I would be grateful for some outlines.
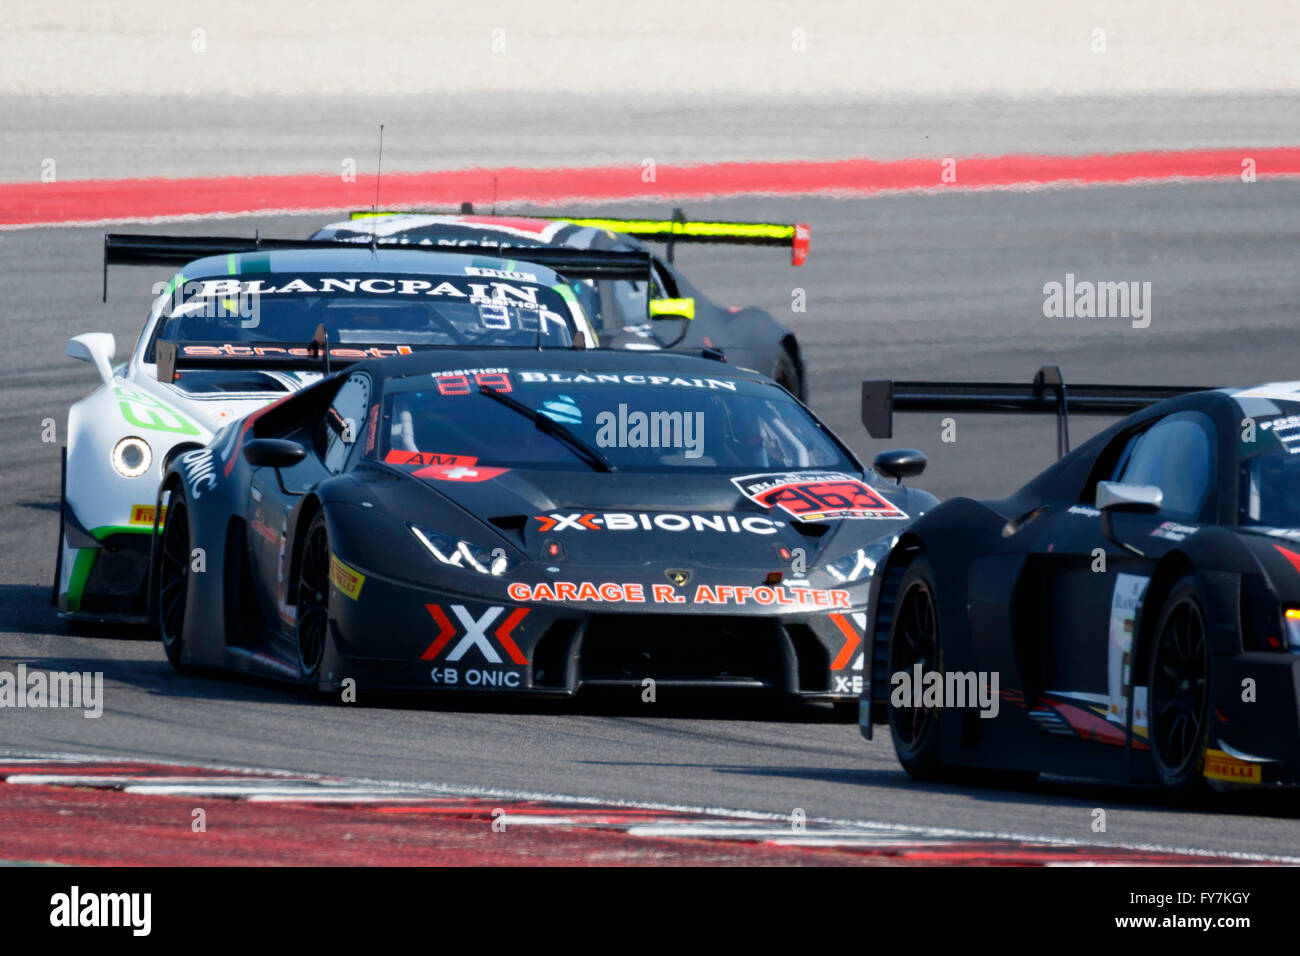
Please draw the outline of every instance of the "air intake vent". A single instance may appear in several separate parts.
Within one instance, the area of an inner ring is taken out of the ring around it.
[[[752,618],[651,616],[636,617],[595,615],[590,619],[583,640],[579,668],[583,683],[639,683],[647,677],[663,683],[759,686],[781,689],[786,686],[784,639],[779,622],[773,619]]]

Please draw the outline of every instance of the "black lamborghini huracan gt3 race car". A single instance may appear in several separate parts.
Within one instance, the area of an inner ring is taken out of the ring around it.
[[[446,347],[358,362],[223,429],[207,447],[179,455],[163,477],[157,507],[168,509],[151,561],[153,605],[168,656],[176,666],[234,669],[324,689],[347,687],[567,695],[592,685],[742,687],[853,704],[860,689],[865,612],[872,571],[907,522],[935,503],[933,495],[881,481],[877,471],[899,478],[919,472],[924,460],[915,452],[885,452],[869,470],[807,409],[770,379],[702,355],[572,349]]]
[[[1000,502],[950,498],[913,524],[900,538],[874,583],[874,666],[860,705],[860,727],[870,737],[872,708],[887,710],[896,752],[912,776],[931,779],[959,767],[1155,782],[1177,792],[1300,782],[1300,383],[1274,384],[1236,390],[1065,385],[1057,368],[1047,367],[1032,384],[863,382],[863,420],[874,437],[889,437],[892,410],[1056,413],[1060,461]],[[1068,414],[1133,414],[1068,453]]]

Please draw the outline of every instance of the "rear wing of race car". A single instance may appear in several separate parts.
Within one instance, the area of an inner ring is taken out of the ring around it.
[[[108,266],[115,265],[182,266],[206,256],[286,250],[318,251],[325,248],[357,249],[365,244],[343,240],[282,239],[251,237],[164,236],[107,233],[104,239],[103,272],[103,300],[107,300]],[[647,254],[634,251],[592,250],[561,247],[531,247],[526,250],[489,244],[463,245],[452,248],[412,244],[403,246],[402,250],[461,254],[513,259],[546,266],[570,279],[625,279],[645,282],[652,274],[652,258]]]
[[[809,225],[804,223],[790,224],[742,221],[688,220],[681,208],[675,208],[670,219],[649,219],[587,216],[583,215],[549,215],[529,217],[603,229],[649,241],[665,242],[668,261],[672,263],[675,243],[695,243],[790,247],[792,266],[801,266],[810,252],[811,232]],[[466,202],[456,214],[443,210],[356,210],[349,215],[352,220],[395,215],[434,215],[473,214],[473,207]]]
[[[1055,414],[1057,421],[1057,458],[1069,453],[1069,414],[1124,416],[1164,400],[1213,388],[1198,386],[1152,386],[1078,384],[1067,387],[1059,366],[1042,366],[1030,384],[949,382],[901,382],[890,380],[863,380],[861,395],[861,419],[871,437],[884,440],[893,437],[893,416],[895,411],[982,412],[1009,414]]]
[[[251,367],[264,371],[320,371],[325,375],[358,361],[402,355],[433,349],[437,346],[348,343],[329,343],[325,325],[319,325],[310,343],[261,341],[244,343],[190,341],[183,344],[161,339],[156,343],[157,380],[164,382],[175,382],[180,371],[211,370],[228,370],[232,368]]]

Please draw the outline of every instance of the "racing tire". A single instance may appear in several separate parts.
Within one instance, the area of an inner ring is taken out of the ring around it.
[[[888,641],[888,657],[889,693],[892,697],[892,675],[901,672],[911,674],[915,665],[920,662],[923,672],[941,670],[942,658],[933,568],[922,554],[914,559],[905,573],[900,584]],[[891,736],[897,757],[910,778],[919,781],[937,781],[949,777],[940,755],[940,713],[938,708],[894,706],[891,698],[887,709]]]
[[[157,600],[158,627],[165,653],[173,667],[179,671],[188,670],[188,665],[183,660],[186,647],[184,624],[191,591],[190,570],[191,543],[192,535],[185,498],[178,488],[174,488],[171,495],[175,500],[170,502],[158,549]]]
[[[308,682],[318,677],[320,665],[324,655],[329,622],[330,576],[331,557],[328,530],[324,513],[318,511],[311,521],[304,539],[297,580],[297,654],[301,677]]]
[[[1212,672],[1204,599],[1195,579],[1187,575],[1176,584],[1163,605],[1153,636],[1148,665],[1148,737],[1153,766],[1158,780],[1165,790],[1181,798],[1194,798],[1206,795],[1210,789],[1203,775],[1208,733],[1208,722]]]

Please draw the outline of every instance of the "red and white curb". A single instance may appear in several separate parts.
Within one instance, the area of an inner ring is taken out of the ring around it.
[[[250,809],[275,810],[274,827],[293,829],[297,813],[311,813],[311,827],[343,812],[401,843],[414,833],[433,841],[413,862],[448,862],[439,852],[438,826],[473,826],[473,832],[529,830],[555,852],[545,862],[570,862],[564,846],[584,834],[626,838],[628,862],[638,862],[648,845],[657,862],[761,862],[784,863],[1087,865],[1174,865],[1300,863],[1298,858],[1140,845],[1101,845],[1049,837],[786,815],[738,810],[614,801],[566,795],[368,780],[238,768],[182,766],[153,761],[87,755],[0,755],[0,816],[13,797],[46,793],[53,800],[68,790],[95,791],[102,812],[104,795],[115,794],[119,800],[161,798],[179,801],[233,801]],[[298,859],[302,849],[288,836],[278,844],[259,836],[258,853],[288,863]],[[480,862],[460,839],[451,852],[459,865]],[[13,859],[32,855],[31,841],[16,855],[0,832],[0,858]],[[744,849],[744,857],[727,856]]]

